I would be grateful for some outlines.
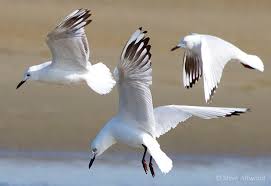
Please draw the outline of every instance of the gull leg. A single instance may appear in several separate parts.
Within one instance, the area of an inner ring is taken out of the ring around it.
[[[152,159],[153,159],[151,155],[150,157],[149,166],[151,174],[152,174],[152,177],[155,177],[155,173],[153,168]]]
[[[145,160],[146,150],[147,152],[147,147],[146,146],[142,144],[142,145],[144,148],[144,153],[142,159],[142,163],[145,173],[147,174],[148,169],[147,164]]]

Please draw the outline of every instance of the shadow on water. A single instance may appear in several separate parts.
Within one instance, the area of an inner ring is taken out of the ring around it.
[[[185,156],[171,156],[174,163],[173,169],[168,175],[163,175],[155,164],[156,172],[156,177],[152,178],[150,174],[146,175],[142,169],[139,156],[134,156],[130,154],[109,154],[96,160],[91,170],[88,170],[88,153],[49,152],[45,153],[41,152],[22,152],[0,151],[0,186],[56,186],[65,186],[106,185],[116,186],[123,185],[127,186],[140,185],[144,186],[151,185],[173,185],[171,186],[180,185],[239,185],[271,185],[271,159],[263,157],[256,157],[250,158],[227,156],[193,156],[189,155]]]

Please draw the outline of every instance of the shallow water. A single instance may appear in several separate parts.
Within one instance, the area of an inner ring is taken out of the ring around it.
[[[7,152],[0,152],[0,186],[17,186],[21,185],[42,186],[56,186],[105,185],[119,186],[148,185],[212,185],[271,185],[271,159],[265,158],[253,158],[217,156],[171,156],[175,165],[169,174],[163,175],[155,164],[156,175],[154,179],[149,174],[145,175],[140,162],[140,155],[135,156],[130,154],[121,155],[119,154],[108,154],[100,158],[95,161],[91,170],[88,170],[88,161],[86,153],[41,153],[31,153],[25,152],[21,153]]]

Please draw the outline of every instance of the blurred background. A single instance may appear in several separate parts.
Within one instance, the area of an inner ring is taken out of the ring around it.
[[[45,42],[46,34],[55,27],[58,22],[73,10],[79,8],[86,8],[91,9],[93,22],[87,27],[86,31],[91,49],[91,63],[103,62],[113,70],[117,63],[123,47],[130,35],[140,26],[147,30],[151,39],[152,49],[153,79],[152,92],[155,106],[173,104],[209,106],[204,102],[203,84],[201,80],[191,91],[183,88],[181,74],[183,51],[170,52],[171,48],[176,45],[180,38],[192,32],[215,35],[231,42],[246,52],[257,55],[263,60],[265,67],[264,73],[247,69],[237,63],[229,63],[224,70],[223,77],[219,87],[210,106],[237,107],[247,107],[251,109],[249,113],[236,117],[212,120],[191,119],[159,138],[162,149],[167,153],[176,156],[186,154],[190,155],[258,157],[269,157],[271,153],[271,142],[270,138],[271,124],[269,116],[271,85],[270,55],[271,45],[270,1],[266,0],[257,1],[251,0],[225,1],[209,0],[205,1],[187,0],[152,0],[146,1],[108,0],[48,1],[34,0],[1,0],[0,13],[0,88],[0,152],[88,152],[90,142],[105,123],[117,112],[118,104],[118,97],[116,87],[109,95],[101,96],[93,92],[86,86],[62,86],[41,84],[33,82],[29,82],[19,89],[15,90],[16,85],[22,78],[24,72],[29,66],[41,63],[51,59],[49,50]],[[106,153],[129,152],[128,148],[118,146]]]

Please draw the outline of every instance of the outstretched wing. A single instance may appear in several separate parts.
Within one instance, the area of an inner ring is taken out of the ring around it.
[[[83,28],[91,22],[89,19],[90,15],[90,11],[86,9],[78,9],[73,12],[66,17],[56,28],[47,35],[47,43],[51,51],[53,60],[52,60],[54,65],[59,65],[63,68],[88,68],[86,67],[91,64],[88,62],[89,56],[89,48],[87,38],[85,32]]]
[[[236,115],[239,115],[249,110],[245,108],[234,108],[212,107],[208,107],[190,106],[172,105],[168,105],[166,106],[161,106],[154,109],[154,114],[156,123],[155,128],[155,137],[159,137],[159,136],[164,134],[167,132],[171,129],[176,127],[179,123],[184,121],[193,116],[195,116],[204,119],[210,119],[222,117],[228,117]]]
[[[205,94],[205,99],[207,103],[210,99],[211,99],[215,92],[217,88],[221,78],[225,65],[232,59],[238,59],[238,56],[242,55],[243,53],[242,51],[230,43],[219,38],[212,36],[206,35],[202,35],[201,53],[203,65],[204,90]]]
[[[136,126],[152,134],[154,127],[154,121],[152,99],[151,93],[149,87],[151,85],[152,81],[151,55],[150,51],[149,38],[145,37],[146,31],[142,31],[142,28],[139,28],[130,38],[127,43],[122,52],[119,63],[115,69],[114,74],[116,80],[117,80],[119,96],[119,115],[124,118],[135,121]]]

